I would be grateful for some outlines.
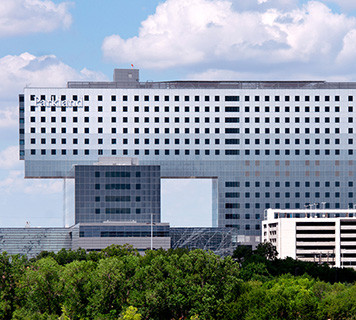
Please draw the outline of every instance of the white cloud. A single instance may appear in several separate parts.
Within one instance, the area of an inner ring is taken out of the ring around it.
[[[68,80],[107,80],[103,74],[84,69],[79,72],[62,62],[55,55],[48,55],[37,57],[28,53],[24,53],[18,56],[10,55],[0,58],[0,76],[1,80],[0,93],[1,98],[0,105],[0,128],[13,126],[17,125],[18,111],[18,104],[17,100],[18,94],[22,92],[25,86],[47,86],[51,87],[60,86],[65,86]]]
[[[11,194],[33,194],[35,195],[42,194],[42,195],[59,193],[63,191],[63,180],[29,179],[24,179],[24,174],[23,170],[10,170],[7,175],[4,179],[0,180],[0,190],[2,194],[6,193]]]
[[[338,5],[343,10],[347,11],[351,10],[355,10],[356,8],[356,2],[351,0],[323,0],[324,2],[329,3],[333,3]]]
[[[4,110],[0,110],[0,128],[7,128],[14,127],[18,125],[18,115],[17,108],[4,107]]]
[[[63,2],[57,5],[53,1],[47,0],[1,0],[0,5],[0,37],[4,37],[18,35],[22,35],[37,32],[50,32],[56,29],[69,27],[72,21],[72,17],[68,11],[69,3]]]
[[[4,150],[0,151],[0,169],[9,169],[17,167],[19,167],[24,164],[20,162],[19,157],[19,150],[18,146],[9,146]]]
[[[354,29],[349,32],[348,32],[344,38],[343,43],[343,47],[339,54],[338,55],[337,60],[338,64],[351,65],[353,64],[355,60],[356,50],[356,29]]]
[[[208,69],[202,72],[196,72],[188,74],[185,78],[192,80],[225,80],[229,81],[233,80],[250,81],[259,81],[284,80],[289,77],[287,77],[283,69],[276,69],[278,68],[265,72],[241,72],[223,69]],[[337,81],[343,82],[344,81],[351,81],[356,78],[356,74],[346,75],[325,75],[317,76],[310,71],[304,70],[295,70],[291,72],[293,77],[292,80],[299,80],[303,81],[307,79],[314,80]]]
[[[356,58],[356,52],[350,44],[352,31],[356,28],[356,18],[335,13],[320,1],[310,1],[299,8],[293,0],[293,6],[287,11],[281,7],[287,0],[251,1],[265,10],[238,10],[236,1],[218,0],[168,0],[158,6],[155,13],[144,20],[137,36],[125,40],[118,35],[113,35],[104,39],[102,49],[105,57],[118,63],[129,62],[143,68],[166,68],[184,66],[194,66],[194,70],[210,68],[220,70],[223,64],[242,72],[263,73],[288,65],[288,76],[284,71],[284,77],[289,76],[294,69],[303,73],[310,72],[315,75],[333,74],[345,63],[337,58],[341,51],[347,51],[347,56]]]
[[[2,80],[2,85],[0,88],[0,96],[10,98],[14,94],[27,85],[30,86],[47,86],[45,87],[65,86],[68,80],[103,80],[107,78],[102,74],[94,72],[84,69],[79,73],[75,70],[62,62],[55,55],[47,55],[37,57],[28,53],[24,53],[18,56],[10,55],[0,58],[0,76]]]

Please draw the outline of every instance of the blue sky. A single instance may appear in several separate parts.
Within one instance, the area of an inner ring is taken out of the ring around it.
[[[23,226],[27,220],[34,226],[60,226],[62,222],[62,182],[57,180],[23,180],[23,163],[18,160],[17,94],[22,92],[24,86],[64,86],[68,80],[111,80],[113,69],[119,67],[128,68],[131,64],[140,69],[140,80],[177,80],[181,79],[226,80],[309,80],[356,81],[356,2],[349,0],[189,0],[103,0],[0,0],[0,167],[0,226]],[[171,217],[176,216],[187,225],[210,225],[210,182],[184,181],[164,181],[164,220],[170,220],[174,226],[180,224]],[[186,210],[177,199],[182,190],[196,190],[194,214]]]

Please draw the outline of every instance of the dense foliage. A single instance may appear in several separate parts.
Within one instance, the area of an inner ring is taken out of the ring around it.
[[[132,320],[156,319],[356,319],[356,287],[353,283],[356,278],[354,270],[334,269],[309,263],[302,263],[291,259],[283,260],[276,259],[276,253],[267,245],[262,245],[254,251],[240,246],[234,253],[234,257],[223,258],[200,250],[169,250],[147,251],[143,257],[137,251],[129,247],[112,246],[100,252],[93,252],[86,254],[84,250],[72,251],[61,250],[58,254],[44,252],[35,259],[30,260],[18,256],[0,255],[0,319],[121,319]]]

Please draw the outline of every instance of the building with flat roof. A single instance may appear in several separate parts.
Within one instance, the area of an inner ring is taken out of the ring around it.
[[[99,251],[113,244],[120,245],[130,244],[140,252],[142,253],[148,249],[157,249],[161,248],[166,250],[171,248],[171,242],[170,227],[168,223],[149,223],[127,222],[107,221],[103,223],[80,223],[70,228],[73,234],[72,247],[73,250],[80,248],[90,251]]]
[[[113,82],[69,82],[66,88],[36,88],[26,87],[19,98],[20,118],[20,158],[25,161],[25,178],[65,178],[74,166],[90,166],[98,162],[100,157],[136,158],[141,166],[159,166],[161,178],[178,178],[191,177],[212,179],[213,190],[212,223],[214,227],[236,228],[243,243],[255,245],[261,241],[262,210],[273,207],[277,209],[304,208],[305,204],[325,202],[326,209],[337,209],[346,208],[356,202],[354,190],[356,183],[354,154],[356,139],[353,120],[356,110],[356,83],[313,81],[185,81],[139,82],[139,69],[115,69]]]
[[[40,227],[29,227],[29,225],[24,228],[0,228],[0,253],[6,252],[12,255],[16,254],[25,255],[29,258],[33,258],[43,251],[48,251],[57,252],[63,249],[72,249],[72,234],[70,228],[60,228],[48,227],[44,228]]]
[[[278,252],[278,257],[283,259],[287,257],[304,261],[323,263],[338,267],[349,267],[356,268],[356,209],[307,209],[291,210],[269,209],[265,211],[264,221],[262,223],[262,240],[270,242],[275,246]]]

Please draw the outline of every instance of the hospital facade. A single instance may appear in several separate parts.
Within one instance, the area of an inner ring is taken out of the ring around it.
[[[20,132],[19,137],[20,157],[25,163],[25,178],[50,178],[77,179],[75,195],[75,223],[102,223],[106,221],[124,221],[149,222],[153,214],[154,223],[160,223],[160,200],[159,178],[203,178],[212,180],[212,227],[234,228],[238,235],[238,243],[255,245],[261,241],[261,223],[265,209],[297,209],[312,205],[329,209],[346,209],[356,204],[355,177],[356,130],[354,124],[356,109],[356,83],[315,81],[185,81],[140,82],[138,69],[114,69],[113,82],[70,82],[63,88],[38,88],[26,87],[19,97]],[[89,175],[75,177],[86,171]],[[130,167],[138,166],[136,171]]]

